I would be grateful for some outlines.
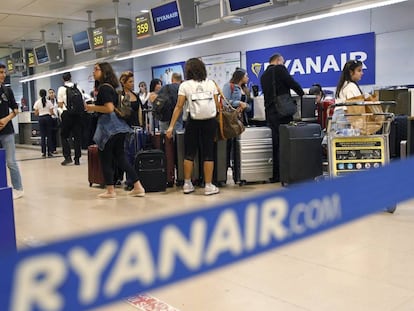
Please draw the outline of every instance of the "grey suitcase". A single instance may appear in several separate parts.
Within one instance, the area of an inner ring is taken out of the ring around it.
[[[234,163],[233,174],[234,182],[241,185],[247,182],[267,182],[273,176],[273,164],[272,133],[270,127],[246,127],[245,131],[240,136],[236,138],[234,149]]]

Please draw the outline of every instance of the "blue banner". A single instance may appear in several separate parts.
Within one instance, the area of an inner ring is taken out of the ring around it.
[[[263,49],[250,51],[246,51],[246,62],[250,80],[250,84],[260,85],[260,77],[269,64],[269,59],[274,53],[278,53],[282,54],[285,60],[285,65],[290,73],[299,84],[304,88],[310,88],[314,83],[318,83],[325,87],[336,87],[344,65],[348,60],[353,59],[361,60],[364,65],[364,74],[359,84],[364,85],[370,85],[375,84],[375,33],[367,33],[363,34],[336,38]]]
[[[2,310],[17,311],[57,310],[62,311],[91,309],[139,293],[210,271],[332,228],[395,205],[414,196],[411,185],[414,158],[393,163],[387,166],[326,181],[298,185],[281,191],[274,191],[209,208],[134,225],[51,244],[47,246],[22,251],[15,255],[0,259],[0,298]]]

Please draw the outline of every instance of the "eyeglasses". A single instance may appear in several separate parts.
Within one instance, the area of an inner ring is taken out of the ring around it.
[[[101,71],[101,69],[99,68],[94,68],[93,71]]]

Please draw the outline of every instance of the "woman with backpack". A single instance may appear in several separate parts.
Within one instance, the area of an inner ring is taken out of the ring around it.
[[[185,75],[187,80],[180,84],[178,95],[178,100],[174,110],[170,124],[166,133],[167,137],[171,138],[173,134],[174,126],[182,112],[185,102],[188,101],[188,111],[189,113],[186,124],[184,138],[185,149],[184,160],[184,182],[183,191],[185,195],[195,191],[191,178],[195,156],[196,156],[200,143],[203,147],[202,152],[205,186],[204,195],[211,195],[219,193],[219,188],[212,183],[214,165],[214,143],[217,131],[217,126],[216,115],[219,108],[218,97],[218,92],[214,81],[207,79],[207,74],[205,65],[199,58],[191,58],[186,62],[185,69]]]
[[[99,82],[99,85],[96,103],[91,105],[85,105],[85,110],[99,113],[96,131],[95,130],[94,140],[98,146],[101,163],[106,186],[106,192],[98,195],[99,198],[106,199],[111,199],[116,198],[116,194],[114,184],[114,162],[121,169],[126,171],[133,184],[133,188],[127,195],[141,197],[145,196],[145,190],[141,184],[137,175],[134,169],[129,163],[126,158],[124,150],[124,143],[126,134],[132,131],[126,122],[118,117],[115,113],[115,108],[118,104],[118,96],[116,89],[120,85],[111,65],[106,62],[95,64],[93,73],[95,80]]]
[[[40,89],[39,94],[40,98],[35,102],[34,107],[35,115],[39,116],[39,126],[41,138],[41,147],[42,157],[46,158],[46,150],[48,157],[53,157],[53,152],[54,150],[52,136],[53,124],[52,115],[54,115],[54,106],[50,100],[46,99],[47,93],[46,89]]]

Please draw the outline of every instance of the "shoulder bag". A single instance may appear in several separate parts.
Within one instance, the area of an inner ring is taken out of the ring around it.
[[[278,95],[276,89],[277,89],[275,75],[274,71],[272,76],[273,92],[273,97],[274,99],[277,112],[281,117],[293,116],[297,111],[297,107],[296,103],[293,99],[289,93]]]
[[[222,91],[215,81],[214,82],[220,95],[221,99],[220,104],[220,108],[217,117],[219,128],[218,139],[223,140],[234,138],[238,136],[244,132],[245,128],[244,124],[240,119],[240,114],[239,110],[233,107],[228,101],[223,94]]]

